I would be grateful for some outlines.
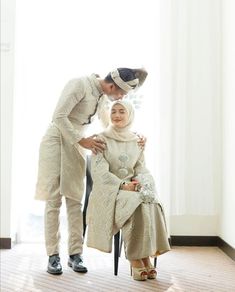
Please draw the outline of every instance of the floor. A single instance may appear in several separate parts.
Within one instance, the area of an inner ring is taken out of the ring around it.
[[[227,292],[235,292],[235,262],[233,261],[217,247],[173,247],[171,251],[163,255],[158,258],[158,275],[157,280],[149,280],[142,282],[135,281],[131,278],[129,270],[129,265],[123,253],[119,261],[119,272],[118,276],[114,276],[113,271],[113,255],[100,252],[90,248],[85,248],[84,253],[84,260],[89,270],[87,274],[82,275],[74,272],[67,265],[66,244],[61,245],[61,260],[63,267],[63,274],[59,276],[52,276],[46,272],[47,259],[43,244],[17,244],[10,250],[1,250],[0,256],[1,273],[0,292],[12,292],[14,291],[27,292],[31,291],[36,292],[49,292],[80,291],[84,292],[89,291],[99,291],[103,292],[108,291],[144,291],[171,291],[200,292],[204,291]]]

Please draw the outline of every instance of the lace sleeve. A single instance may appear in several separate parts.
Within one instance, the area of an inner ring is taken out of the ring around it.
[[[140,194],[141,199],[146,203],[150,203],[154,202],[157,197],[157,193],[154,180],[151,174],[149,173],[145,173],[141,174],[141,173],[134,178],[139,182],[139,186],[138,190]]]
[[[154,180],[148,169],[146,168],[145,164],[144,153],[142,152],[135,167],[135,175],[134,179],[138,181],[139,183],[138,191],[139,191],[141,199],[146,203],[150,203],[154,202],[157,198],[157,193]]]

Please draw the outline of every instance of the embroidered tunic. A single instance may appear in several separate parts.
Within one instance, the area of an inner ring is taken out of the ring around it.
[[[75,200],[81,201],[84,191],[84,185],[83,181],[85,176],[85,151],[77,142],[83,138],[86,130],[97,111],[102,119],[102,114],[101,114],[104,104],[107,100],[107,96],[102,95],[102,90],[95,74],[90,76],[72,80],[66,85],[61,95],[54,113],[52,121],[43,138],[40,147],[38,177],[35,198],[41,200],[53,199],[60,194]]]
[[[99,135],[107,142],[107,149],[101,154],[93,155],[91,161],[91,171],[93,182],[93,188],[89,200],[87,215],[88,232],[87,239],[87,245],[105,252],[112,252],[112,238],[121,228],[125,246],[126,256],[129,260],[143,258],[149,256],[155,256],[170,250],[163,209],[156,195],[153,178],[145,166],[143,151],[139,147],[136,140],[127,142],[119,141]],[[142,185],[142,190],[138,192],[120,190],[120,185],[123,181],[128,182],[134,177],[137,177]]]

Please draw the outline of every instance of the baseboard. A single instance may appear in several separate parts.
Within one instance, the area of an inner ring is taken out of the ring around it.
[[[225,242],[224,240],[217,236],[175,236],[173,234],[170,238],[171,245],[174,246],[216,246],[218,247],[233,260],[235,260],[235,249]]]
[[[0,238],[0,249],[11,249],[11,238]]]
[[[235,261],[235,248],[232,247],[228,244],[222,239],[219,236],[218,238],[218,247],[226,253],[231,259]]]
[[[171,236],[171,245],[180,246],[217,246],[218,244],[218,236]]]

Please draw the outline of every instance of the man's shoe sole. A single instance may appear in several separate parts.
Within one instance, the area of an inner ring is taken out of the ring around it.
[[[63,271],[59,272],[51,272],[47,270],[47,273],[54,275],[60,275],[64,272]]]

